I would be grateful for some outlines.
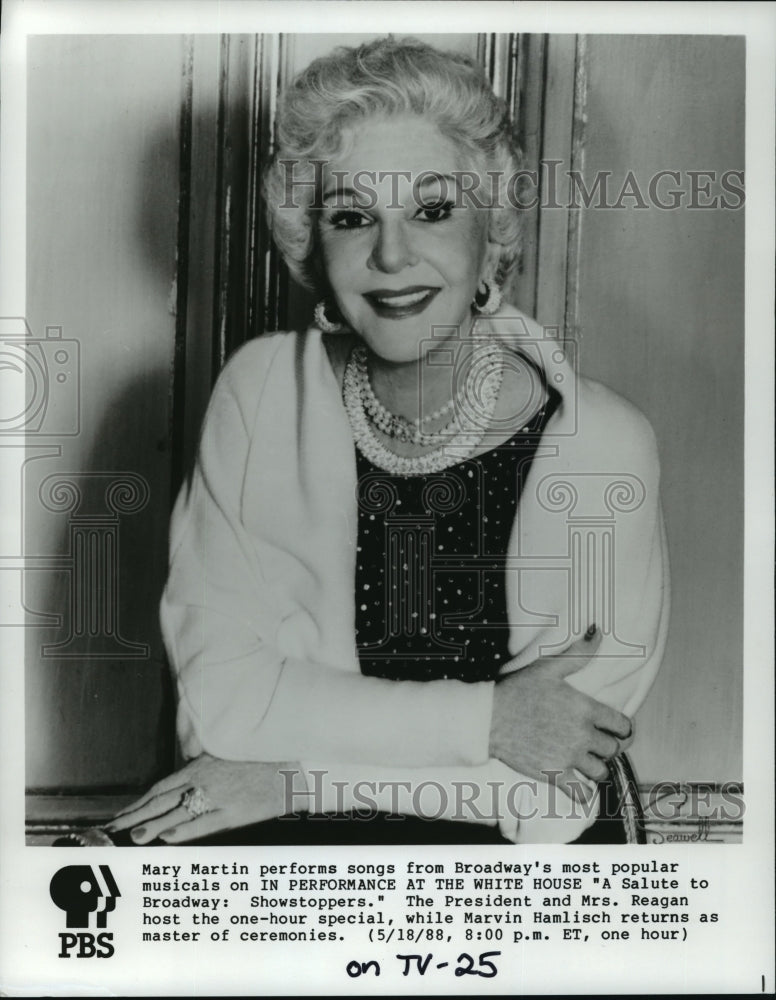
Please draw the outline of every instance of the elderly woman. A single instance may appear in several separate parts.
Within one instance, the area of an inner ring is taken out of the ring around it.
[[[577,840],[596,819],[596,785],[631,739],[631,718],[654,679],[662,655],[667,621],[667,574],[654,436],[643,416],[609,389],[575,375],[557,342],[515,308],[501,304],[500,290],[518,252],[520,222],[515,193],[518,164],[504,107],[472,60],[411,41],[382,40],[316,60],[286,91],[279,115],[277,155],[267,174],[265,191],[275,238],[294,277],[321,293],[313,327],[303,334],[281,333],[251,340],[229,361],[214,390],[192,479],[179,498],[172,520],[170,573],[162,604],[163,632],[179,691],[178,732],[186,763],[113,821],[137,843],[180,843],[249,828],[258,841],[274,819],[289,813],[352,814],[361,807],[416,819],[392,823],[390,838],[482,840],[532,842]],[[607,494],[605,537],[573,530],[572,497],[600,521],[601,493]],[[313,843],[326,825],[306,822]]]

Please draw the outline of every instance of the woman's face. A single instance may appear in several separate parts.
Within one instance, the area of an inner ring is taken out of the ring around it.
[[[482,277],[493,275],[498,259],[498,247],[488,242],[488,212],[461,195],[453,173],[463,170],[455,148],[431,122],[415,116],[367,121],[353,129],[347,153],[326,165],[323,175],[323,205],[319,221],[319,241],[326,278],[342,316],[373,352],[387,361],[399,363],[419,360],[434,327],[456,328],[465,336],[471,323],[471,304]],[[443,182],[428,174],[446,177]]]

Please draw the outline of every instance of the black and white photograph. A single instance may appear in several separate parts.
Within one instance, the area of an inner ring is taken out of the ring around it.
[[[630,14],[608,5],[323,3],[9,4],[4,36],[0,452],[3,462],[3,795],[3,906],[0,980],[6,995],[106,989],[117,995],[609,992],[765,992],[773,990],[772,785],[773,5],[632,4]],[[743,935],[735,968],[722,955]]]

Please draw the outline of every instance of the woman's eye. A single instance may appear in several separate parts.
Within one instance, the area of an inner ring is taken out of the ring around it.
[[[432,223],[447,220],[450,216],[454,206],[452,202],[447,201],[421,206],[418,210],[416,217],[420,221]]]
[[[342,229],[351,229],[362,228],[370,224],[371,221],[369,217],[361,212],[353,210],[341,210],[332,214],[328,221],[333,228]]]

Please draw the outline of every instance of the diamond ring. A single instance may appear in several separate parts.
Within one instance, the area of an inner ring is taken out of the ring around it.
[[[181,805],[195,818],[212,811],[212,805],[201,787],[195,787],[186,791],[182,798]]]

